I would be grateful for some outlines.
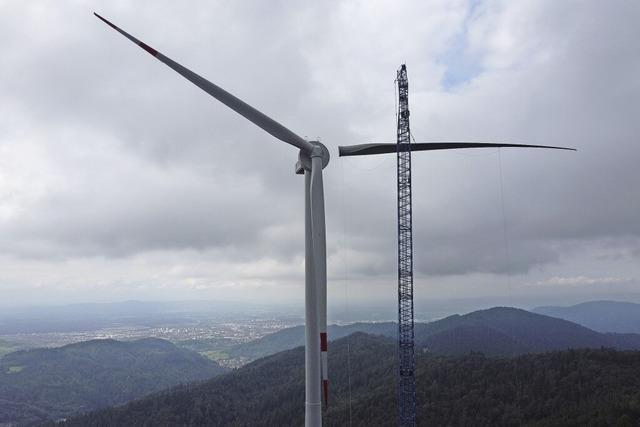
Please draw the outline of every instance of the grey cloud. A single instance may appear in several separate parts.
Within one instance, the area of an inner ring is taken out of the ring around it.
[[[399,62],[408,62],[413,133],[417,140],[493,140],[577,146],[578,153],[501,151],[508,253],[506,258],[498,156],[495,151],[414,155],[415,244],[417,273],[432,275],[521,274],[551,266],[559,269],[568,258],[620,253],[636,258],[640,252],[638,146],[640,102],[637,5],[630,3],[482,2],[470,18],[467,2],[436,1],[373,5],[354,2],[309,5],[286,2],[202,3],[183,8],[170,2],[50,5],[45,2],[1,5],[0,36],[8,47],[0,60],[0,108],[10,113],[0,119],[0,149],[25,162],[22,166],[3,165],[12,175],[0,177],[0,248],[6,256],[57,260],[89,257],[128,258],[156,251],[201,251],[227,263],[230,271],[246,262],[270,260],[297,267],[303,252],[302,178],[292,173],[297,153],[221,106],[93,17],[93,7],[161,51],[251,103],[300,134],[326,142],[334,156],[326,174],[328,249],[334,263],[349,251],[353,274],[369,278],[395,272],[395,159],[338,159],[337,145],[395,139],[393,77]],[[440,61],[466,26],[468,56],[484,71],[448,92],[440,86],[446,68]]]

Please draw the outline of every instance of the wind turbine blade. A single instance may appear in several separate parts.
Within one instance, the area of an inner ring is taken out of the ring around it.
[[[551,146],[523,144],[493,143],[463,142],[435,142],[433,143],[412,143],[410,148],[412,152],[417,151],[443,150],[450,149],[477,148],[491,148],[502,147],[525,148],[542,148],[551,149],[570,150],[577,151],[573,148]],[[392,153],[397,153],[397,143],[372,143],[370,144],[363,144],[339,147],[339,156],[347,156],[370,155]]]
[[[94,12],[95,16],[159,60],[210,95],[250,121],[273,136],[306,152],[310,153],[313,147],[310,143],[282,125],[223,89],[162,54],[153,48],[129,34],[98,14]]]
[[[311,158],[311,181],[310,185],[311,199],[311,212],[312,238],[314,266],[314,275],[318,301],[318,319],[319,323],[321,359],[321,368],[323,399],[326,406],[328,403],[328,357],[327,352],[328,348],[327,325],[327,289],[326,266],[326,237],[323,182],[322,167],[322,157],[316,156]]]

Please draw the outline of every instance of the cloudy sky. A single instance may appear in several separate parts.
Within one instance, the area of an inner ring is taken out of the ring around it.
[[[0,305],[95,301],[193,299],[301,302],[303,293],[303,179],[293,173],[297,151],[271,137],[205,94],[95,18],[94,10],[175,60],[206,77],[305,137],[322,140],[333,156],[325,172],[330,299],[396,304],[395,156],[337,158],[337,145],[395,140],[395,71],[406,61],[410,85],[411,128],[416,141],[498,141],[572,146],[579,152],[532,150],[474,150],[414,154],[413,175],[416,294],[417,299],[478,298],[519,301],[531,297],[547,303],[605,298],[640,299],[640,3],[632,1],[337,1],[315,2],[271,1],[109,1],[0,1]]]

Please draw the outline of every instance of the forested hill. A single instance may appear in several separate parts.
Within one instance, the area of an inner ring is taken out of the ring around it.
[[[14,352],[0,358],[0,423],[30,423],[66,417],[79,412],[120,404],[181,383],[205,380],[226,371],[214,362],[208,360],[194,352],[179,348],[167,341],[159,339],[145,339],[131,342],[121,342],[113,340],[93,340],[51,349],[38,349]]]
[[[416,347],[443,355],[459,355],[473,351],[495,356],[512,356],[526,353],[573,348],[592,348],[609,347],[623,350],[640,349],[640,334],[602,334],[568,321],[509,307],[496,307],[490,309],[477,311],[463,315],[455,315],[429,323],[417,323],[415,327]],[[230,350],[230,355],[255,359],[304,344],[304,328],[301,326],[285,329],[248,343],[238,345]],[[357,331],[386,336],[395,339],[397,331],[397,324],[390,322],[385,323],[358,323],[342,326],[331,325],[328,331],[330,339],[337,339]]]
[[[599,349],[595,350],[573,350],[521,356],[513,358],[490,358],[477,354],[454,357],[437,356],[421,352],[417,354],[418,425],[441,426],[574,426],[601,425],[636,426],[640,419],[640,352],[617,352],[613,350]],[[62,424],[66,426],[203,426],[298,426],[304,424],[304,349],[300,347],[259,360],[231,373],[213,379],[202,384],[176,388],[123,406],[90,413]],[[325,413],[325,425],[336,426],[352,425],[357,426],[387,426],[396,424],[395,343],[391,339],[358,333],[334,342],[330,356],[330,372],[331,392],[329,409]]]
[[[248,359],[253,360],[285,350],[304,345],[305,335],[304,326],[296,326],[281,330],[265,336],[259,339],[245,343],[239,344],[229,350],[230,355],[234,357],[244,357]],[[380,322],[376,323],[356,323],[345,325],[329,325],[327,332],[331,340],[342,338],[355,332],[362,332],[374,335],[383,335],[389,337],[395,337],[397,333],[397,324],[392,322]]]
[[[580,324],[594,330],[601,332],[634,333],[640,333],[640,304],[629,302],[607,301],[591,301],[567,307],[554,306],[540,307],[534,308],[532,312],[564,319]]]
[[[529,312],[525,310],[507,307],[496,307],[490,309],[477,311],[464,315],[454,315],[435,322],[416,325],[416,346],[441,354],[457,355],[467,353],[471,351],[480,352],[490,355],[503,356],[577,348],[593,348],[608,347],[624,350],[640,350],[640,334],[603,334],[565,320]]]

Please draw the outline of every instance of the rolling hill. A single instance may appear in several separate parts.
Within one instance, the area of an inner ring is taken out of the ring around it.
[[[592,350],[574,350],[525,355],[513,358],[488,358],[476,353],[455,357],[445,357],[423,352],[417,353],[417,376],[418,425],[485,426],[569,426],[602,425],[635,426],[640,418],[640,352],[620,352],[604,349]],[[114,408],[93,412],[62,423],[66,427],[84,426],[145,425],[164,426],[298,426],[304,424],[304,349],[300,347],[258,360],[240,369],[201,384],[180,387]],[[357,333],[334,342],[330,359],[331,394],[329,407],[324,414],[325,425],[384,426],[397,424],[395,348],[393,339]]]
[[[159,339],[145,339],[131,342],[122,342],[111,340],[93,340],[51,349],[35,349],[10,353],[0,359],[0,423],[33,423],[50,419],[64,418],[72,414],[123,403],[181,383],[205,380],[226,371],[218,365],[193,352],[179,348],[167,341]]]
[[[176,384],[208,378],[220,372],[193,352],[182,350],[163,340],[142,340],[137,343],[141,348],[135,351],[125,347],[136,343],[119,343],[114,341],[93,341],[64,347],[60,349],[13,353],[2,359],[0,381],[0,415],[20,411],[32,420],[65,416],[73,412],[120,404],[135,398]],[[113,423],[100,421],[97,425],[121,425],[121,421],[135,425],[138,421],[155,425],[166,418],[149,418],[149,411],[164,413],[164,406],[169,407],[168,425],[203,422],[215,415],[216,425],[290,424],[302,422],[296,412],[302,404],[303,350],[297,347],[304,343],[304,327],[293,327],[232,348],[231,355],[255,359],[272,354],[211,382],[209,386],[187,385],[169,394],[163,392],[145,403],[131,403],[124,419],[119,418],[120,408],[104,412],[114,417]],[[482,369],[496,369],[486,357],[501,361],[509,369],[515,369],[508,360],[537,360],[533,354],[569,349],[600,348],[640,349],[640,334],[603,334],[568,321],[512,308],[497,307],[461,315],[455,315],[434,322],[416,324],[416,352],[421,363],[445,363],[451,370],[458,370],[456,363],[469,364],[480,363]],[[338,385],[333,392],[338,396],[345,392],[341,387],[348,383],[347,364],[351,364],[352,386],[361,389],[362,399],[379,399],[387,405],[393,405],[394,389],[396,323],[359,323],[328,328],[333,341],[330,346],[332,381]],[[190,410],[174,408],[174,399],[192,406]],[[456,385],[448,378],[439,378],[428,383],[448,381],[452,388]],[[16,378],[23,389],[9,388]],[[338,408],[332,408],[338,418],[345,416]],[[550,363],[545,355],[540,355],[543,364]],[[37,389],[42,377],[46,386]],[[4,396],[19,396],[10,402]],[[195,366],[203,366],[196,370],[200,377],[191,370]],[[261,414],[254,420],[248,413]],[[529,353],[532,359],[518,357]],[[275,413],[269,412],[272,407],[280,409]],[[581,351],[584,355],[601,354]],[[598,377],[600,371],[589,374]],[[63,400],[59,390],[65,391]],[[453,359],[463,362],[445,362]]]
[[[455,315],[429,323],[415,323],[415,340],[417,348],[445,355],[459,355],[474,351],[493,356],[507,356],[572,348],[593,348],[608,347],[623,350],[640,349],[640,335],[632,334],[602,334],[568,321],[509,307],[497,307],[489,309],[477,311],[463,315]],[[304,328],[299,326],[282,330],[255,341],[234,346],[229,352],[234,356],[242,356],[252,360],[304,344]],[[355,332],[361,332],[395,338],[397,331],[397,324],[390,322],[384,323],[358,323],[342,326],[331,325],[328,330],[330,339],[334,340]]]
[[[490,309],[477,311],[464,315],[454,315],[435,322],[416,325],[416,345],[443,354],[457,355],[473,351],[482,352],[488,355],[504,356],[576,348],[593,348],[608,347],[623,350],[640,349],[640,335],[632,334],[605,334],[594,331],[575,323],[514,308],[504,307],[496,307]],[[482,339],[477,338],[482,335]]]
[[[304,326],[294,326],[296,327],[286,328],[253,341],[236,345],[227,352],[233,357],[242,357],[253,360],[285,350],[304,345]],[[397,325],[392,322],[382,322],[378,323],[355,323],[343,326],[333,325],[329,325],[327,329],[328,335],[331,340],[339,339],[355,332],[362,332],[374,335],[382,335],[390,337],[395,337],[397,332]]]
[[[532,310],[533,312],[574,322],[599,332],[634,333],[640,333],[640,304],[628,302],[606,301],[592,301],[566,307],[554,306],[538,307]]]

